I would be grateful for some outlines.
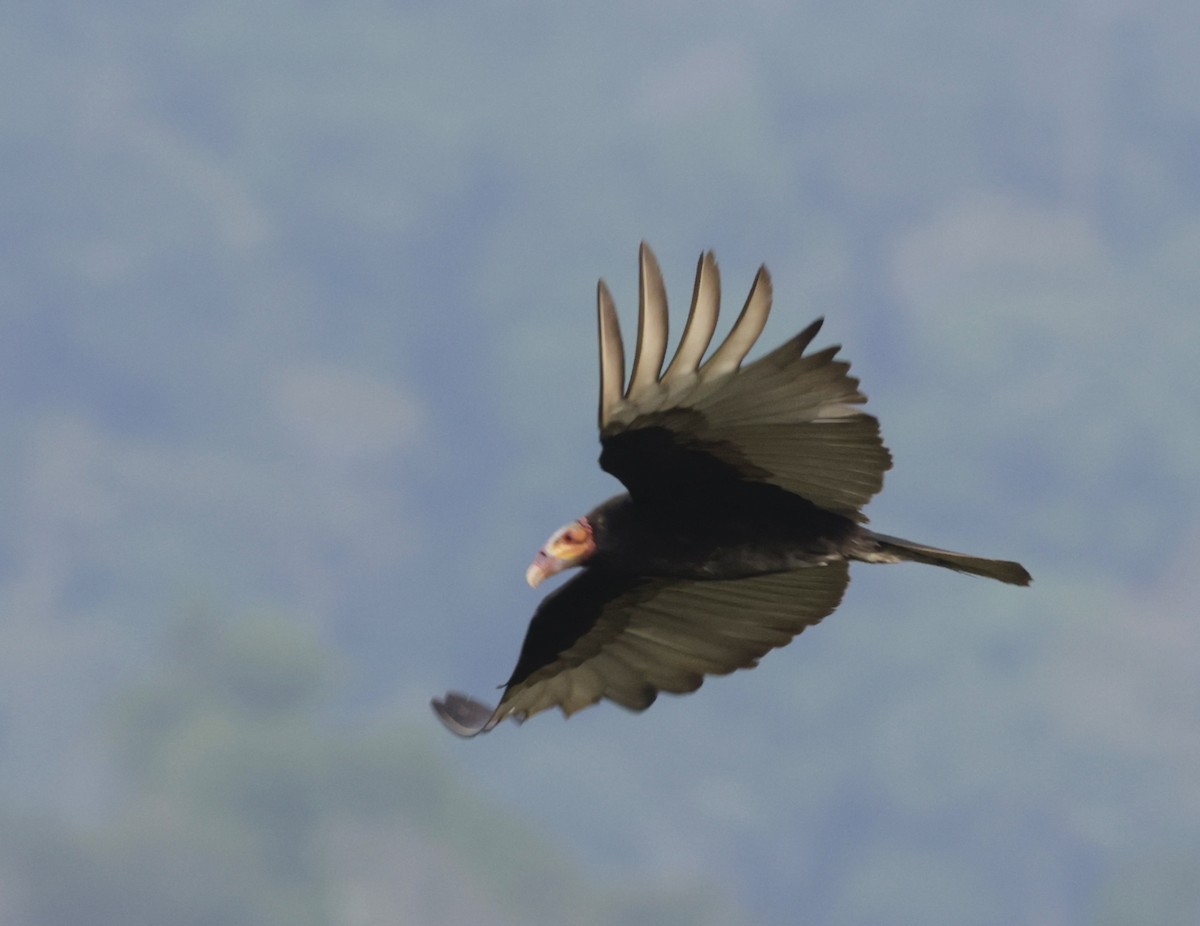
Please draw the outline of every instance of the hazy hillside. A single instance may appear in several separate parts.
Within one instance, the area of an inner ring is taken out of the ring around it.
[[[1200,169],[1200,9],[1179,0],[1130,3],[618,5],[297,3],[16,5],[0,43],[0,700],[0,923],[766,923],[1055,924],[1194,923],[1200,915],[1200,592],[1192,563],[1200,553]],[[547,533],[617,489],[595,466],[594,279],[602,274],[631,320],[639,238],[655,245],[680,312],[699,251],[717,250],[729,306],[739,305],[760,261],[771,266],[777,302],[764,347],[825,314],[821,343],[844,343],[897,460],[871,521],[885,531],[1025,561],[1036,581],[1024,592],[915,567],[858,570],[840,612],[762,665],[635,717],[610,706],[458,744],[433,725],[426,700],[450,686],[484,694],[506,677],[536,599],[520,577]]]

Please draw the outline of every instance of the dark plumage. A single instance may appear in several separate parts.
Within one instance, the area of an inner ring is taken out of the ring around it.
[[[880,437],[878,421],[859,408],[866,400],[835,347],[804,354],[822,325],[820,320],[768,355],[742,369],[741,363],[761,332],[772,304],[767,268],[761,267],[741,314],[723,343],[703,362],[717,322],[720,278],[711,251],[700,258],[689,319],[675,356],[664,374],[667,337],[666,297],[656,259],[642,243],[638,343],[627,389],[619,324],[606,285],[599,283],[601,465],[628,489],[552,535],[526,574],[531,584],[572,565],[583,571],[544,599],[532,619],[515,668],[495,709],[454,692],[431,703],[446,727],[465,737],[485,732],[510,715],[519,720],[556,705],[568,715],[605,697],[635,711],[649,707],[660,690],[679,693],[695,690],[706,676],[749,666],[837,608],[848,580],[848,562],[921,562],[1023,586],[1031,581],[1023,566],[924,546],[867,530],[861,508],[879,489],[892,460]]]

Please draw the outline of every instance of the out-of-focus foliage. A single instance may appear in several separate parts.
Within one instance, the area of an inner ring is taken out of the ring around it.
[[[567,4],[31,3],[18,0],[0,41],[0,922],[396,922],[564,921],[667,922],[674,918],[833,923],[1174,923],[1200,920],[1189,872],[1200,865],[1200,632],[1194,562],[1200,554],[1200,258],[1200,8],[1186,0],[1023,3]],[[656,245],[677,310],[685,305],[696,254],[717,249],[730,311],[738,306],[759,260],[771,265],[778,304],[764,340],[777,343],[820,313],[855,365],[897,459],[871,523],[916,539],[1023,559],[1036,583],[1020,592],[918,568],[858,569],[843,608],[787,651],[635,719],[609,706],[461,745],[435,734],[424,702],[448,685],[479,691],[504,679],[535,601],[519,577],[546,533],[616,489],[596,468],[593,278],[605,275],[627,320],[636,301],[634,249],[642,236]],[[278,613],[289,619],[174,622],[163,618],[199,600],[202,614]]]
[[[247,616],[225,624],[195,615],[178,628],[158,675],[122,699],[111,724],[109,759],[121,782],[103,818],[71,827],[33,815],[6,820],[4,848],[0,850],[0,882],[5,884],[6,921],[35,924],[140,924],[183,923],[310,924],[380,922],[491,923],[727,922],[716,894],[710,889],[673,894],[636,885],[590,885],[579,868],[527,828],[462,788],[429,748],[428,734],[382,718],[367,724],[338,723],[331,710],[331,667],[320,641],[279,618]]]

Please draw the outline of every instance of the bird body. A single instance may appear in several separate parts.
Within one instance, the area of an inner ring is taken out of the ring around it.
[[[701,256],[687,324],[672,362],[662,371],[667,349],[667,303],[658,263],[644,242],[640,251],[638,343],[627,388],[623,345],[613,303],[603,280],[598,287],[601,465],[628,489],[552,534],[526,573],[531,586],[568,567],[582,567],[580,574],[545,598],[531,620],[517,664],[495,709],[453,691],[432,705],[447,728],[465,737],[488,731],[507,716],[520,720],[555,705],[568,715],[605,697],[635,711],[650,706],[659,691],[693,691],[705,677],[747,667],[835,609],[848,581],[848,562],[919,562],[1027,586],[1030,574],[1017,563],[957,553],[874,532],[865,527],[861,508],[880,489],[891,460],[874,417],[860,410],[866,399],[835,347],[805,354],[822,323],[819,319],[784,345],[743,369],[741,364],[765,325],[772,299],[770,276],[761,268],[741,313],[723,342],[705,360],[719,313],[719,274],[711,252]]]
[[[733,487],[725,498],[715,499],[710,507],[676,510],[640,505],[627,493],[605,502],[586,516],[594,529],[598,545],[591,563],[621,574],[708,580],[733,579],[817,565],[843,557],[843,547],[859,528],[848,518],[822,510],[803,499],[769,485],[746,483]]]

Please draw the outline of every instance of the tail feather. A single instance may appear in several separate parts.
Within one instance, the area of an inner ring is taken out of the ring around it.
[[[1009,584],[1028,586],[1032,580],[1030,573],[1018,562],[984,558],[924,545],[900,538],[866,531],[862,548],[855,551],[855,556],[869,562],[892,562],[909,561],[938,566],[977,576],[995,579]]]

